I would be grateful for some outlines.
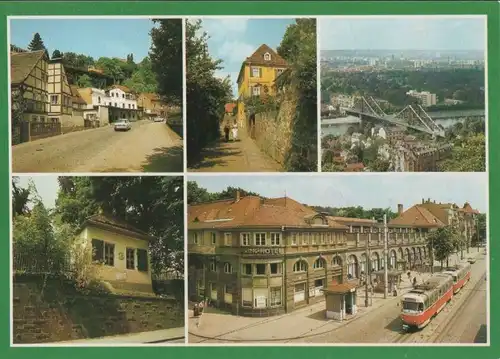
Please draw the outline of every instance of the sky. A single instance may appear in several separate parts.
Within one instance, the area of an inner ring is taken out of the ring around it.
[[[151,43],[149,32],[153,26],[152,20],[144,18],[144,19],[26,19],[12,19],[10,27],[11,43],[22,48],[26,48],[33,38],[35,32],[39,33],[50,55],[56,48],[62,52],[70,52],[81,53],[92,57],[96,60],[100,57],[111,57],[126,58],[127,54],[133,53],[135,62],[140,62],[148,53]]]
[[[361,206],[365,208],[385,208],[390,207],[393,211],[397,211],[397,205],[402,203],[405,209],[421,202],[423,198],[445,203],[453,202],[461,206],[466,202],[483,213],[487,211],[487,174],[481,173],[430,173],[420,174],[408,174],[332,175],[328,174],[300,175],[289,175],[283,176],[273,175],[233,176],[188,176],[188,180],[195,180],[200,187],[206,188],[210,192],[220,192],[229,186],[241,188],[258,193],[265,197],[283,197],[286,191],[286,196],[304,204],[312,205],[336,207]]]
[[[475,50],[484,51],[485,43],[485,33],[486,21],[482,18],[445,18],[436,16],[412,17],[396,16],[398,17],[361,18],[357,17],[347,18],[321,18],[319,22],[320,50],[451,50]]]
[[[222,18],[218,19],[202,19],[202,31],[204,31],[211,37],[208,41],[208,49],[212,58],[223,60],[222,66],[225,68],[216,74],[223,78],[230,74],[233,85],[233,95],[237,98],[237,86],[236,82],[242,63],[247,57],[251,56],[260,45],[265,44],[276,50],[284,35],[288,25],[295,23],[295,19],[258,19],[236,18]]]
[[[46,208],[54,208],[59,186],[58,187],[57,176],[53,175],[42,175],[34,177],[24,176],[19,176],[19,186],[27,189],[30,179],[33,181],[37,189],[37,191],[43,202]]]

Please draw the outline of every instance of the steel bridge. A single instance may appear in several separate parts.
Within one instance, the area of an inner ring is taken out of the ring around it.
[[[372,97],[355,97],[353,106],[345,109],[346,113],[357,116],[361,119],[366,118],[387,122],[399,126],[413,129],[418,131],[427,133],[436,137],[445,137],[445,130],[439,126],[425,111],[420,105],[412,105],[406,106],[401,112],[394,114],[386,114],[382,109],[376,100]]]

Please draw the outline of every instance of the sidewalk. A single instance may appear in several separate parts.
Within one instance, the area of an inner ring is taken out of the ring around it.
[[[180,327],[176,328],[153,331],[130,334],[97,338],[89,339],[85,339],[70,341],[58,342],[53,344],[78,344],[82,345],[103,344],[145,344],[166,343],[164,342],[175,343],[185,343],[185,327]]]
[[[325,312],[325,302],[323,301],[292,312],[288,314],[263,318],[241,317],[221,312],[211,308],[207,308],[197,326],[198,319],[193,317],[193,311],[189,311],[188,330],[193,335],[189,339],[190,343],[210,341],[215,342],[222,341],[239,342],[284,342],[319,334],[332,332],[361,318],[365,315],[382,307],[395,305],[401,300],[401,296],[412,289],[412,281],[415,276],[419,284],[430,277],[431,273],[423,273],[411,271],[410,281],[405,272],[402,276],[402,282],[399,288],[399,297],[393,297],[390,292],[386,300],[383,293],[369,293],[369,306],[365,308],[365,292],[364,287],[357,290],[357,312],[355,316],[350,316],[342,322],[326,319]],[[464,262],[470,257],[475,257],[479,255],[483,255],[484,251],[477,252],[477,248],[473,248],[468,255],[464,250]],[[448,264],[452,265],[460,262],[460,255],[453,256]]]

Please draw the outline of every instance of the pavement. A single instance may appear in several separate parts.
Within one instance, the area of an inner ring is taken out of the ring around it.
[[[115,132],[113,126],[108,126],[60,135],[12,146],[12,169],[14,173],[60,173],[73,172],[77,173],[86,172],[183,172],[183,141],[177,134],[164,123],[142,120],[137,122],[133,122],[131,130],[126,132]]]
[[[154,344],[177,343],[185,343],[185,327],[178,327],[180,328],[175,328],[153,331],[144,332],[124,335],[113,336],[98,338],[59,342],[55,344],[73,344],[88,345],[97,344],[95,345],[104,344]]]
[[[359,288],[357,292],[357,302],[358,310],[357,314],[342,322],[326,319],[324,301],[306,307],[287,314],[264,318],[241,317],[217,311],[207,307],[201,319],[194,318],[190,310],[188,324],[189,334],[188,339],[189,343],[253,342],[279,342],[283,343],[292,342],[338,343],[361,342],[367,343],[391,342],[400,336],[401,324],[399,317],[401,295],[411,290],[412,284],[405,274],[397,297],[390,296],[385,300],[382,293],[369,294],[369,306],[365,307],[365,292],[363,288]],[[470,253],[464,253],[464,259],[478,256],[478,262],[472,266],[485,269],[484,249],[478,253],[476,248],[471,248]],[[423,281],[432,274],[411,272],[411,278],[416,277],[419,282]],[[455,255],[450,258],[450,265],[461,261],[459,256]]]
[[[233,141],[230,134],[230,141],[225,143],[223,137],[214,145],[203,150],[200,156],[203,159],[195,166],[188,168],[188,172],[283,172],[282,165],[277,162],[262,151],[257,145],[246,133],[246,129],[238,129],[238,141]]]

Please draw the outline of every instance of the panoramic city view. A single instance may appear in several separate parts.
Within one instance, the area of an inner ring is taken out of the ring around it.
[[[317,74],[316,19],[286,19],[204,18],[200,20],[186,20],[186,79],[187,163],[188,171],[216,172],[309,172],[318,170],[317,127]]]
[[[189,304],[188,341],[193,344],[220,343],[385,343],[389,344],[426,343],[488,343],[487,275],[487,175],[483,173],[453,174],[443,173],[431,176],[423,174],[407,175],[403,181],[399,176],[272,176],[188,176],[188,292]],[[371,190],[376,181],[377,191]]]
[[[12,178],[12,294],[12,340],[14,344],[63,343],[67,345],[173,343],[184,343],[184,295],[183,176],[109,177],[69,177],[49,175],[31,177],[25,176]]]
[[[10,64],[12,151],[12,168],[14,172],[183,172],[182,112],[182,19],[151,20],[147,19],[11,19]],[[78,41],[67,35],[73,33],[78,28]]]
[[[322,171],[329,172],[484,172],[486,163],[485,126],[485,63],[486,25],[484,17],[397,17],[333,18],[320,20],[321,112],[321,127]]]

